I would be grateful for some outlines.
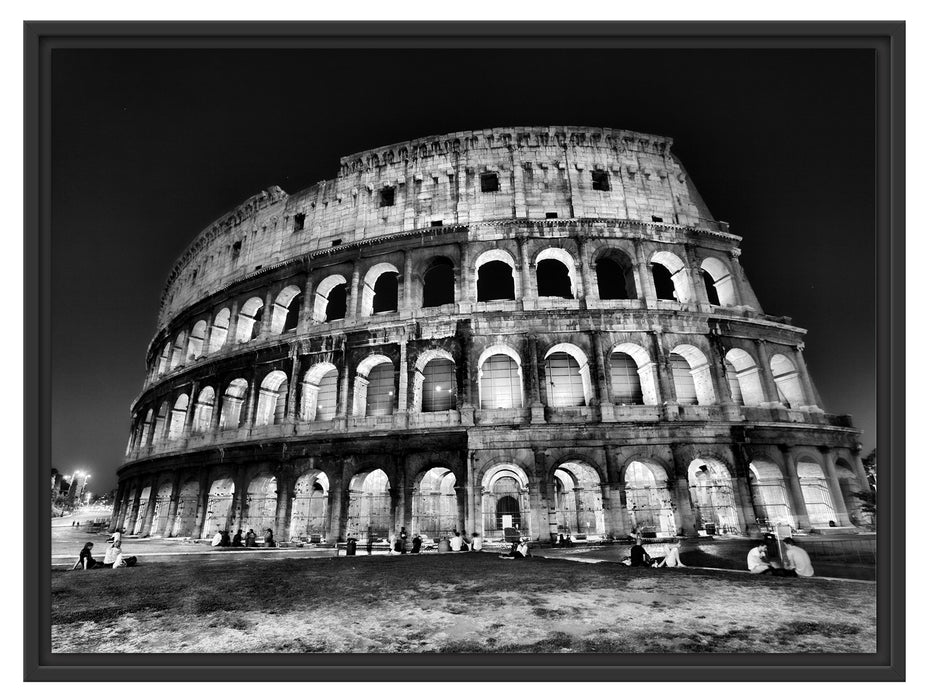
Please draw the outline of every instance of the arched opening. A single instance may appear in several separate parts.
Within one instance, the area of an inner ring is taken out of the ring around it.
[[[669,354],[669,365],[672,376],[677,402],[681,405],[710,405],[715,403],[715,397],[710,369],[707,359],[703,352],[694,346],[682,344],[675,347]]]
[[[192,328],[188,341],[187,360],[189,361],[197,359],[204,355],[204,348],[203,346],[206,333],[206,320],[199,320]]]
[[[717,258],[709,257],[704,260],[701,265],[706,291],[711,304],[723,306],[734,306],[738,304],[736,289],[733,278],[727,265]]]
[[[591,388],[589,370],[586,357],[578,347],[563,343],[553,347],[546,353],[545,361],[546,401],[550,407],[586,406],[591,398]]]
[[[260,386],[255,419],[255,425],[260,426],[284,423],[286,413],[288,385],[287,376],[283,371],[275,370],[266,375]]]
[[[746,351],[736,348],[732,348],[725,355],[727,377],[732,397],[736,403],[748,406],[758,406],[764,403],[765,399],[757,365],[753,359]]]
[[[147,512],[149,499],[152,498],[152,487],[146,486],[141,491],[138,509],[135,520],[130,531],[130,534],[142,534],[142,531],[146,513]]]
[[[798,372],[793,362],[784,355],[776,354],[771,357],[770,365],[772,374],[776,384],[779,398],[783,405],[795,409],[801,408],[805,403],[804,394]]]
[[[821,465],[815,462],[802,459],[797,465],[797,471],[803,498],[810,523],[812,527],[828,527],[831,521],[837,523],[838,519],[828,483]]]
[[[419,534],[424,538],[436,539],[454,530],[459,530],[459,511],[455,489],[456,479],[452,471],[444,467],[435,467],[425,471],[414,487],[412,506],[412,534]]]
[[[614,403],[626,405],[643,405],[644,400],[640,377],[635,359],[629,353],[616,351],[612,354],[610,362],[610,377]]]
[[[167,401],[165,401],[160,405],[155,421],[155,427],[152,442],[154,444],[161,443],[164,439],[164,434],[166,423],[169,419],[169,405]]]
[[[872,523],[872,515],[864,509],[864,504],[859,495],[862,489],[858,480],[849,464],[844,459],[837,459],[835,463],[835,470],[848,518],[853,525],[868,525]]]
[[[233,480],[227,477],[214,480],[208,492],[207,502],[203,528],[201,534],[201,538],[210,538],[219,530],[229,530],[231,520],[235,487]]]
[[[222,308],[216,315],[213,321],[209,344],[208,352],[213,353],[218,352],[224,345],[227,339],[229,330],[231,314],[229,308]]]
[[[244,419],[243,406],[248,388],[248,384],[246,380],[242,378],[238,378],[231,381],[228,385],[224,393],[222,401],[222,407],[219,426],[220,430],[227,430],[238,429],[242,424]]]
[[[796,524],[792,516],[784,481],[780,469],[774,464],[760,459],[756,459],[750,463],[749,475],[751,494],[753,501],[763,513],[765,519],[759,524],[772,529],[779,525],[787,525],[795,529]]]
[[[290,530],[291,537],[305,539],[312,542],[321,542],[326,540],[328,529],[328,508],[329,482],[326,474],[318,470],[314,469],[300,476],[295,485]]]
[[[706,294],[709,301],[712,305],[721,305],[717,290],[714,284],[714,279],[708,271],[703,269],[702,272],[702,276]]]
[[[488,539],[501,539],[507,536],[520,535],[530,536],[528,479],[523,470],[514,465],[499,465],[487,471],[482,480],[482,510],[483,536]]]
[[[350,483],[347,523],[347,536],[353,536],[365,542],[374,539],[387,538],[392,528],[392,514],[390,486],[387,474],[381,468],[354,475]]]
[[[276,540],[283,533],[276,533],[277,491],[278,484],[276,477],[269,475],[262,475],[254,477],[247,487],[245,508],[241,526],[244,534],[251,528],[260,539],[267,528],[272,530]]]
[[[633,266],[629,258],[623,253],[619,251],[614,251],[597,259],[595,267],[599,298],[603,300],[613,300],[634,299],[638,296]]]
[[[692,300],[691,287],[688,277],[688,270],[682,261],[674,254],[668,251],[658,251],[651,257],[651,267],[657,298],[663,300],[679,301],[681,304]]]
[[[126,532],[131,532],[134,521],[132,517],[132,511],[137,489],[135,487],[127,493],[126,499],[124,502],[124,513],[121,525],[121,529]]]
[[[153,436],[153,424],[155,420],[155,417],[152,409],[149,409],[146,413],[141,429],[141,433],[137,445],[141,447],[152,444]]]
[[[432,308],[455,302],[455,291],[454,268],[452,263],[447,258],[439,258],[432,262],[424,274],[423,299],[423,308]]]
[[[556,259],[542,259],[536,265],[536,276],[538,297],[554,297],[568,299],[573,299],[572,286],[569,270],[564,263]]]
[[[177,336],[172,347],[171,362],[170,360],[169,370],[173,370],[183,364],[185,353],[185,340],[184,333],[180,332]]]
[[[177,397],[171,413],[168,431],[168,438],[170,441],[179,439],[183,436],[185,420],[189,402],[189,398],[187,394],[182,394]]]
[[[345,318],[347,310],[347,291],[348,287],[346,278],[337,274],[328,276],[320,282],[316,288],[314,303],[313,319],[315,323],[329,322]]]
[[[437,357],[426,363],[422,371],[421,390],[421,411],[426,412],[435,412],[452,410],[456,408],[456,379],[455,375],[456,367],[452,360],[442,357]]]
[[[702,459],[693,460],[688,469],[690,491],[698,520],[698,527],[710,532],[723,533],[739,533],[739,523],[731,476],[726,466],[718,460]]]
[[[357,367],[357,375],[355,381],[353,401],[353,416],[378,416],[393,415],[396,403],[395,370],[392,362],[387,356],[375,354],[364,359]]]
[[[181,486],[175,518],[170,531],[170,537],[190,537],[195,535],[194,530],[196,522],[199,499],[199,485],[196,479],[189,479]]]
[[[478,267],[477,288],[477,302],[487,302],[501,300],[515,300],[515,288],[512,265],[501,260],[491,260]]]
[[[158,360],[157,371],[158,376],[164,375],[169,370],[169,366],[172,350],[172,345],[169,340],[164,346]]]
[[[261,328],[264,308],[262,300],[258,297],[254,297],[247,300],[242,306],[239,312],[239,318],[237,326],[237,342],[241,343],[245,343],[258,337],[261,332]]]
[[[299,287],[290,284],[279,293],[272,308],[271,334],[276,335],[297,329],[303,296]]]
[[[632,461],[626,467],[623,474],[626,506],[632,532],[647,536],[668,537],[677,534],[671,496],[666,472],[658,463],[643,461]]]
[[[479,369],[479,390],[480,408],[485,409],[506,409],[523,407],[523,395],[521,371],[516,354],[511,349],[509,353],[499,352],[480,358]]]
[[[579,462],[566,462],[557,467],[553,477],[556,531],[568,536],[581,535],[588,537],[605,534],[604,514],[600,478],[597,471],[589,465]]]
[[[363,280],[361,296],[361,316],[369,316],[379,313],[395,312],[398,308],[398,278],[399,272],[396,267],[388,263],[378,263],[368,270]]]
[[[194,411],[192,427],[192,432],[201,434],[209,432],[215,404],[215,392],[213,388],[208,386],[202,389],[196,400]]]
[[[154,510],[149,532],[147,533],[149,537],[156,537],[160,536],[165,532],[168,525],[168,518],[172,492],[172,485],[169,481],[161,484],[156,492]]]
[[[328,421],[333,419],[337,413],[338,373],[337,368],[330,362],[321,362],[313,366],[305,373],[302,393],[301,414],[301,421]]]

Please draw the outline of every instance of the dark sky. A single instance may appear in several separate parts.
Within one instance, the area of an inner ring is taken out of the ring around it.
[[[52,131],[52,294],[52,464],[64,471],[80,465],[93,471],[92,492],[113,489],[128,436],[130,403],[143,386],[145,350],[153,334],[161,288],[173,262],[202,227],[249,196],[274,183],[291,192],[336,175],[340,155],[431,134],[498,126],[559,124],[621,128],[672,136],[675,148],[715,216],[744,238],[742,263],[765,311],[808,328],[806,360],[828,412],[852,414],[868,451],[875,445],[873,58],[869,52],[795,51],[429,51],[57,51],[53,54]]]

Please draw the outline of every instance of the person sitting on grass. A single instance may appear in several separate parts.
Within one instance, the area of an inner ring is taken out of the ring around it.
[[[642,544],[642,540],[638,536],[633,547],[630,549],[630,566],[651,566],[652,560],[650,556],[646,551]]]
[[[243,547],[243,542],[242,531],[240,528],[235,534],[232,540],[232,547]]]
[[[483,539],[479,533],[473,531],[472,536],[471,547],[471,551],[476,552],[481,551],[483,547]]]
[[[134,556],[124,556],[119,542],[115,542],[106,550],[103,566],[107,568],[119,568],[136,566],[137,558]]]
[[[453,531],[453,536],[449,540],[450,550],[453,552],[458,552],[462,551],[463,545],[463,539],[460,535],[459,531]]]
[[[674,539],[671,544],[666,544],[664,548],[665,552],[664,558],[660,560],[654,560],[653,564],[655,568],[667,567],[672,568],[685,566],[681,561],[679,554],[679,544],[677,539]]]
[[[266,547],[275,547],[275,542],[273,532],[270,528],[266,529],[264,538]]]
[[[248,532],[246,533],[245,538],[246,547],[256,547],[256,535],[252,529],[250,528]]]
[[[747,566],[751,574],[773,574],[774,570],[771,564],[766,559],[766,547],[764,543],[753,548],[748,552],[747,559]]]
[[[86,542],[84,546],[80,551],[78,560],[76,561],[71,570],[74,570],[80,568],[86,570],[100,567],[100,563],[92,557],[91,551],[93,547],[93,542]]]
[[[222,531],[218,528],[210,543],[210,546],[215,547],[221,546],[222,541],[223,537]]]
[[[790,537],[784,539],[783,543],[785,547],[785,565],[786,575],[790,576],[809,577],[814,575],[813,567],[809,556],[807,552],[796,545],[794,539]]]
[[[412,546],[411,549],[411,554],[419,554],[421,549],[422,541],[420,535],[415,533],[411,541]]]
[[[529,544],[526,538],[522,538],[519,543],[513,541],[511,549],[507,554],[499,555],[499,558],[508,560],[529,558]]]
[[[227,547],[231,546],[231,543],[229,535],[229,531],[225,530],[221,534],[221,541],[219,546],[223,547]]]

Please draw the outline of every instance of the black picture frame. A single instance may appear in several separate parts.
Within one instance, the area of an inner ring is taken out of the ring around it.
[[[746,22],[662,23],[562,22],[361,23],[28,22],[24,24],[25,78],[25,269],[25,395],[24,532],[44,533],[37,547],[25,547],[24,678],[31,681],[151,680],[367,680],[536,680],[804,680],[885,681],[904,680],[905,607],[904,400],[905,233],[904,228],[905,22]],[[229,48],[269,46],[277,48],[492,47],[525,48],[694,48],[869,49],[876,61],[876,220],[878,464],[889,465],[878,493],[877,578],[877,652],[873,654],[762,654],[693,656],[581,654],[563,655],[244,655],[54,654],[50,653],[49,512],[47,481],[50,465],[50,162],[50,61],[53,49],[66,47]]]

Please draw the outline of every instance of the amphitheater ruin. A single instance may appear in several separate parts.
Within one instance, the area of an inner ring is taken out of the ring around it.
[[[826,414],[804,360],[805,330],[763,312],[739,262],[741,238],[713,218],[666,137],[598,127],[527,127],[458,132],[373,149],[342,158],[338,176],[291,195],[275,186],[252,197],[202,231],[174,265],[165,288],[142,391],[132,404],[130,437],[110,527],[152,537],[208,537],[219,529],[273,529],[278,540],[323,543],[390,537],[401,529],[434,539],[454,528],[495,541],[514,531],[538,541],[560,534],[587,540],[715,533],[755,534],[781,523],[801,532],[867,526],[855,494],[869,489],[850,416]]]

